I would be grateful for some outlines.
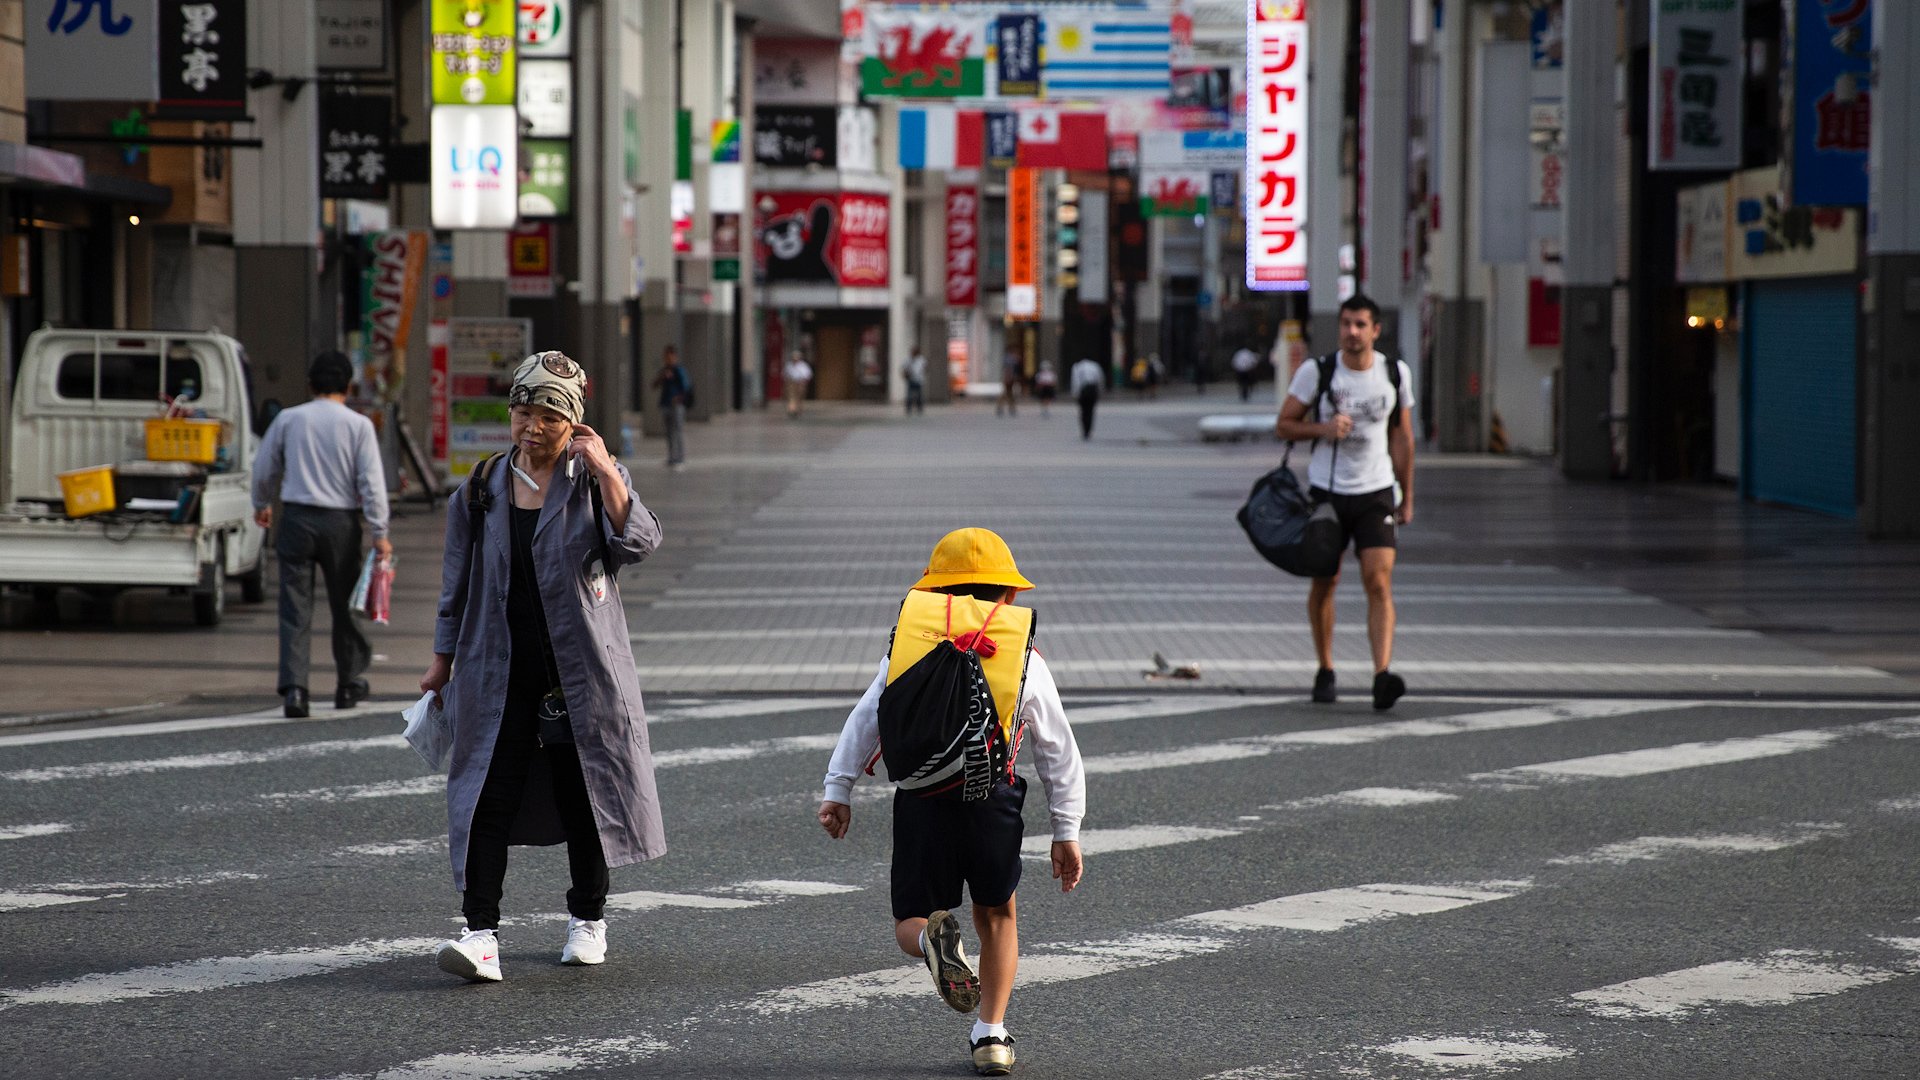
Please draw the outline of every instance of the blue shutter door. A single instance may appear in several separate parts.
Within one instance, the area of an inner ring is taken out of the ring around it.
[[[1743,333],[1747,343],[1747,493],[1754,499],[1791,505],[1846,518],[1855,517],[1857,287],[1849,280],[1752,282]]]

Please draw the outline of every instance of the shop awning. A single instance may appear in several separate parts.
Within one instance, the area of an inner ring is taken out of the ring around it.
[[[0,141],[0,183],[27,189],[61,191],[80,197],[135,205],[165,207],[172,202],[173,192],[166,187],[110,174],[89,174],[79,156],[38,146]]]

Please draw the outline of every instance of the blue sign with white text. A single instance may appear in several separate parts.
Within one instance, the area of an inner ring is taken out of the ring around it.
[[[1792,66],[1793,112],[1790,200],[1795,205],[1824,206],[1866,205],[1869,192],[1867,165],[1871,114],[1871,0],[1797,0],[1794,17]]]
[[[1039,92],[1040,66],[1040,15],[1036,13],[1002,14],[994,21],[994,44],[997,56],[998,91],[1001,96],[1036,96]]]

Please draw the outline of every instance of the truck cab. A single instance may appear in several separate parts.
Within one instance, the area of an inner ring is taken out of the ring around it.
[[[253,520],[250,486],[259,441],[254,429],[246,352],[237,340],[216,332],[44,330],[28,337],[0,444],[5,449],[6,501],[0,508],[0,584],[30,588],[40,618],[58,618],[58,588],[75,585],[100,594],[137,586],[160,586],[191,596],[196,623],[215,626],[224,614],[228,581],[238,577],[247,602],[264,599],[264,532]],[[161,417],[165,402],[185,395],[185,408],[221,424],[216,462],[159,479],[161,490],[147,492],[172,497],[169,482],[183,494],[172,512],[123,508],[83,517],[68,517],[59,474],[108,464],[134,475],[147,457],[146,422]]]

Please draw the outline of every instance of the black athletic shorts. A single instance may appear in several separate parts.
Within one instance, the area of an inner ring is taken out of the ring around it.
[[[1027,782],[1016,775],[1012,783],[999,785],[988,799],[972,802],[942,797],[924,797],[896,790],[894,806],[891,889],[894,920],[928,917],[934,910],[958,909],[963,899],[963,885],[976,905],[997,906],[1005,904],[1015,893],[1022,872],[1023,808]]]
[[[1397,548],[1395,488],[1390,487],[1366,494],[1350,495],[1333,494],[1315,486],[1311,491],[1313,498],[1330,500],[1340,523],[1343,534],[1342,551],[1350,544],[1357,551],[1373,548]]]

